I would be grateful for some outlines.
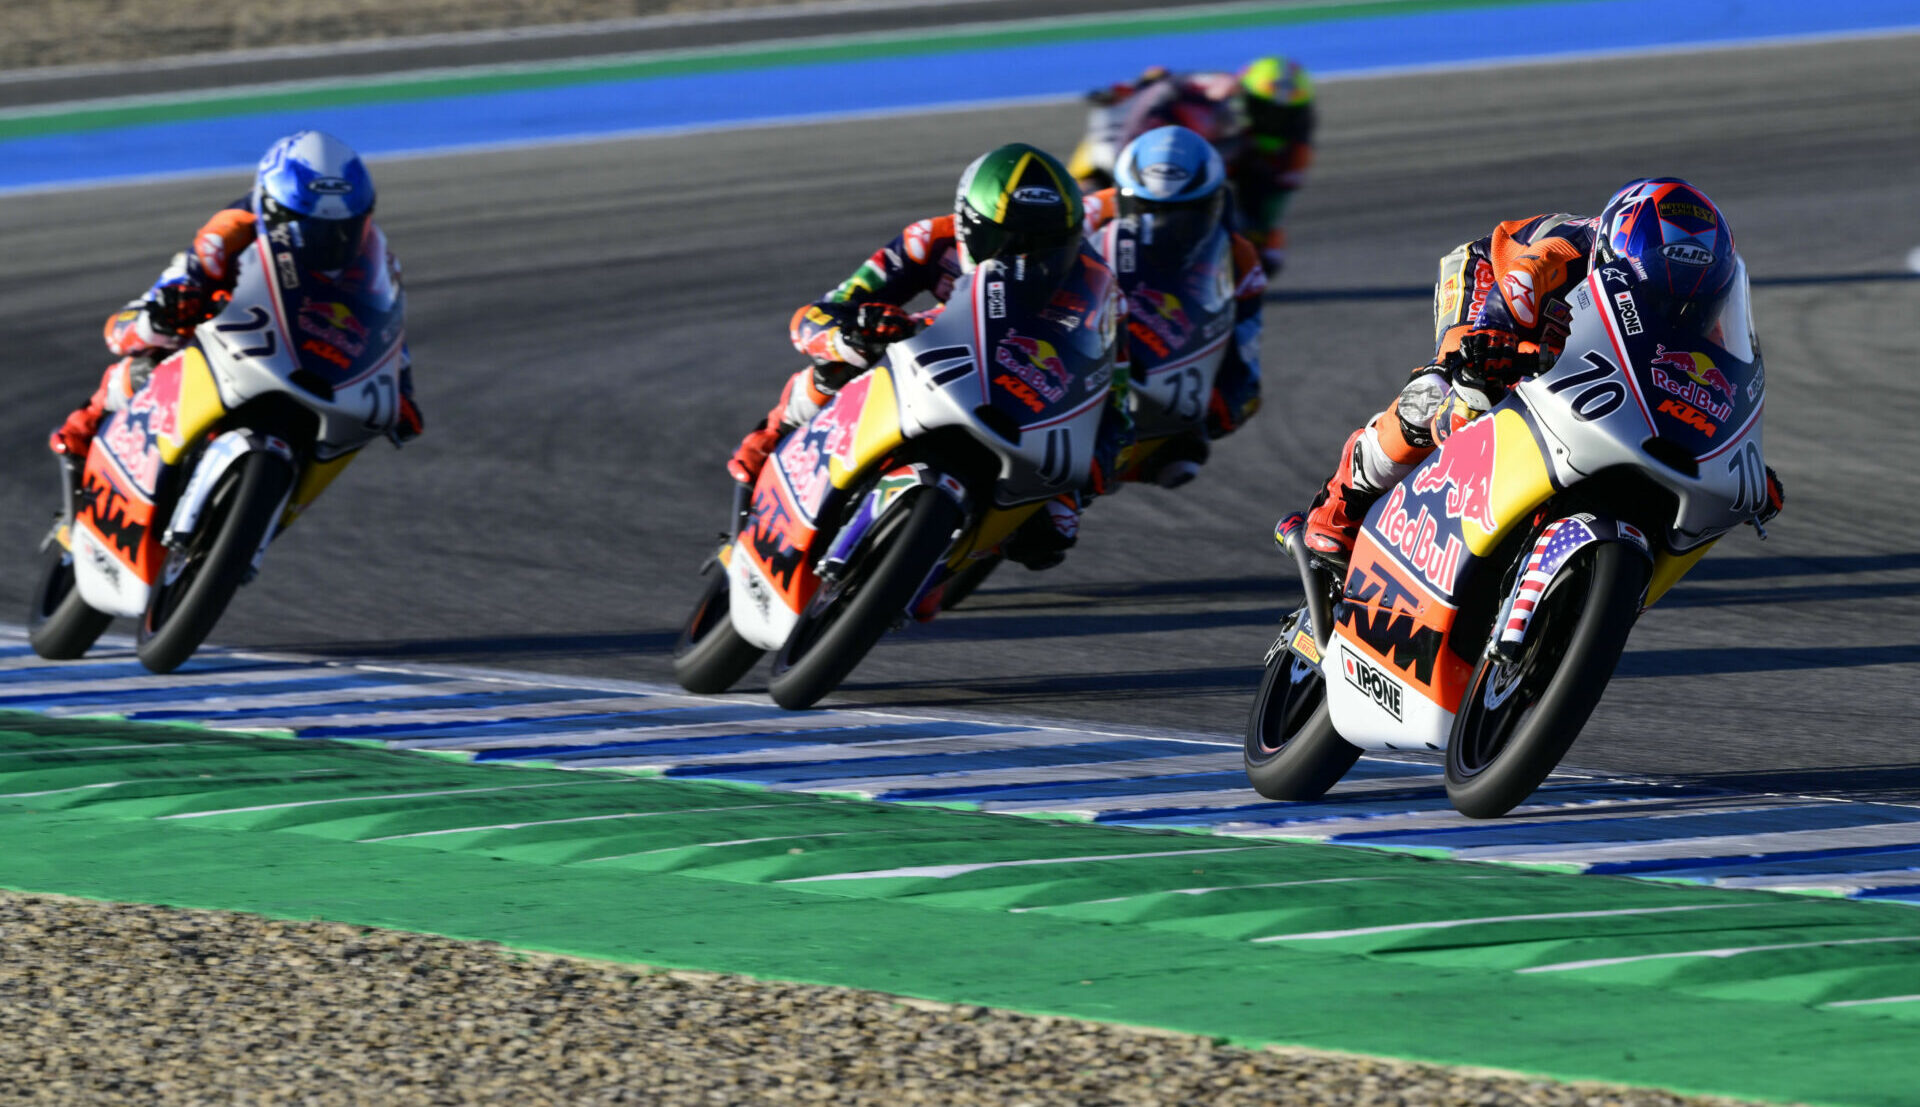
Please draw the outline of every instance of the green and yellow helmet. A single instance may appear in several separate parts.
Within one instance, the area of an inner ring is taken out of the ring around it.
[[[963,270],[970,272],[980,263],[993,259],[1005,259],[1015,271],[1055,286],[1067,276],[1081,243],[1082,202],[1077,183],[1057,159],[1031,145],[1017,143],[1000,146],[973,160],[959,180],[955,200],[956,230]],[[1025,259],[1023,264],[1011,265],[1017,259]]]
[[[1241,92],[1247,111],[1252,139],[1257,148],[1269,153],[1287,145],[1309,141],[1314,125],[1314,88],[1309,74],[1296,60],[1273,56],[1260,58],[1248,64],[1241,72]]]

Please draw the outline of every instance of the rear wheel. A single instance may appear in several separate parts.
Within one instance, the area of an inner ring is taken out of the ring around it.
[[[901,617],[952,540],[964,517],[961,507],[941,491],[923,488],[912,493],[915,501],[892,513],[900,520],[889,532],[877,535],[865,553],[848,566],[844,577],[819,589],[775,657],[770,692],[780,707],[797,710],[809,707],[838,686],[886,631]]]
[[[170,550],[139,625],[137,652],[143,665],[155,673],[171,672],[187,660],[207,637],[250,571],[253,560],[282,509],[295,475],[291,464],[276,454],[253,450],[237,459],[211,494],[194,531],[183,548]]]
[[[28,617],[29,641],[36,654],[49,660],[69,660],[83,656],[110,624],[113,617],[89,607],[82,599],[76,586],[71,551],[50,539],[42,553],[38,581],[31,599]]]
[[[749,672],[764,653],[762,649],[747,642],[733,628],[730,617],[730,581],[725,563],[715,557],[705,569],[706,584],[674,647],[674,673],[677,681],[690,692],[712,694],[726,691]]]
[[[1446,789],[1454,808],[1473,818],[1495,818],[1526,800],[1560,762],[1603,695],[1637,617],[1639,602],[1650,573],[1645,557],[1619,543],[1603,541],[1575,554],[1573,563],[1555,577],[1535,609],[1523,652],[1512,661],[1487,656],[1480,661],[1453,724],[1446,755]]]
[[[1269,660],[1250,715],[1244,745],[1244,761],[1249,780],[1260,796],[1276,800],[1310,800],[1320,797],[1344,776],[1362,752],[1342,739],[1331,724],[1322,672],[1281,645]],[[1281,641],[1291,638],[1298,616],[1283,629]]]

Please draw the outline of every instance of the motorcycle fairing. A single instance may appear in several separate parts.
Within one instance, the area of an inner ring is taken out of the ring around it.
[[[1137,264],[1128,221],[1122,219],[1107,225],[1102,249],[1116,261],[1116,276],[1128,306],[1127,336],[1133,384],[1133,409],[1138,436],[1145,438],[1175,434],[1196,427],[1204,418],[1214,379],[1233,335],[1234,291],[1231,238],[1223,226],[1195,251],[1202,261],[1170,274]]]
[[[147,596],[165,561],[160,526],[168,520],[161,510],[171,498],[165,491],[175,467],[226,413],[206,361],[197,348],[190,347],[160,362],[123,410],[113,413],[94,439],[82,477],[80,509],[69,538],[75,553],[75,578],[83,599],[97,610],[123,616],[137,616],[145,610]]]
[[[770,650],[781,646],[820,584],[811,554],[820,533],[820,521],[838,510],[844,491],[903,441],[900,413],[891,369],[883,364],[845,384],[807,424],[791,432],[772,455],[757,480],[735,555],[728,559],[731,617],[737,632],[748,641]]]

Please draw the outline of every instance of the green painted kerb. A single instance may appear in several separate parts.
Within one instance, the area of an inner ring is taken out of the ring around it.
[[[532,66],[483,67],[446,73],[316,82],[108,102],[88,106],[54,105],[0,111],[0,139],[269,112],[419,100],[794,65],[825,64],[883,56],[899,57],[1192,32],[1274,27],[1341,19],[1386,19],[1411,13],[1532,6],[1556,0],[1380,0],[1376,3],[1258,4],[1109,16],[1055,18],[963,28],[809,39],[798,42],[648,53],[596,61]]]
[[[98,720],[57,720],[0,713],[0,887],[382,926],[609,960],[729,972],[1172,1029],[1256,1044],[1282,1043],[1760,1099],[1846,1105],[1908,1105],[1920,1080],[1920,1003],[1828,1006],[1849,1000],[1920,994],[1920,914],[1906,907],[1546,873],[1349,848],[1127,830],[605,773],[466,764],[345,745]]]

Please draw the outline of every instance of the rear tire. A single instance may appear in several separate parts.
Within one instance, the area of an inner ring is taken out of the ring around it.
[[[730,621],[730,580],[725,564],[716,558],[710,562],[705,572],[707,582],[674,647],[674,676],[684,689],[699,694],[713,694],[727,691],[753,668],[765,651],[740,637]]]
[[[28,619],[30,645],[40,657],[51,660],[70,660],[82,657],[112,622],[113,616],[93,609],[83,601],[75,584],[71,551],[50,540],[42,554],[41,571],[30,603]]]
[[[775,657],[770,692],[778,705],[793,710],[808,708],[839,685],[885,632],[902,617],[964,520],[962,508],[940,490],[924,488],[914,492],[915,502],[900,509],[905,517],[891,535],[881,535],[837,583],[821,586]]]
[[[1649,563],[1637,552],[1617,542],[1602,542],[1575,554],[1576,562],[1552,582],[1536,608],[1523,655],[1511,663],[1482,658],[1455,719],[1447,747],[1445,780],[1449,800],[1459,812],[1473,818],[1499,818],[1527,799],[1559,764],[1599,701],[1613,673],[1638,614],[1639,601],[1649,578]]]
[[[1356,762],[1362,751],[1341,738],[1331,723],[1322,673],[1282,646],[1268,662],[1249,719],[1243,750],[1248,779],[1260,796],[1274,800],[1313,800],[1325,794]],[[1294,624],[1290,623],[1281,637],[1290,638]]]
[[[251,568],[252,561],[278,517],[294,480],[293,466],[276,454],[253,450],[236,460],[210,497],[186,551],[170,552],[139,625],[137,652],[141,663],[154,673],[170,673],[191,657],[214,627]]]

